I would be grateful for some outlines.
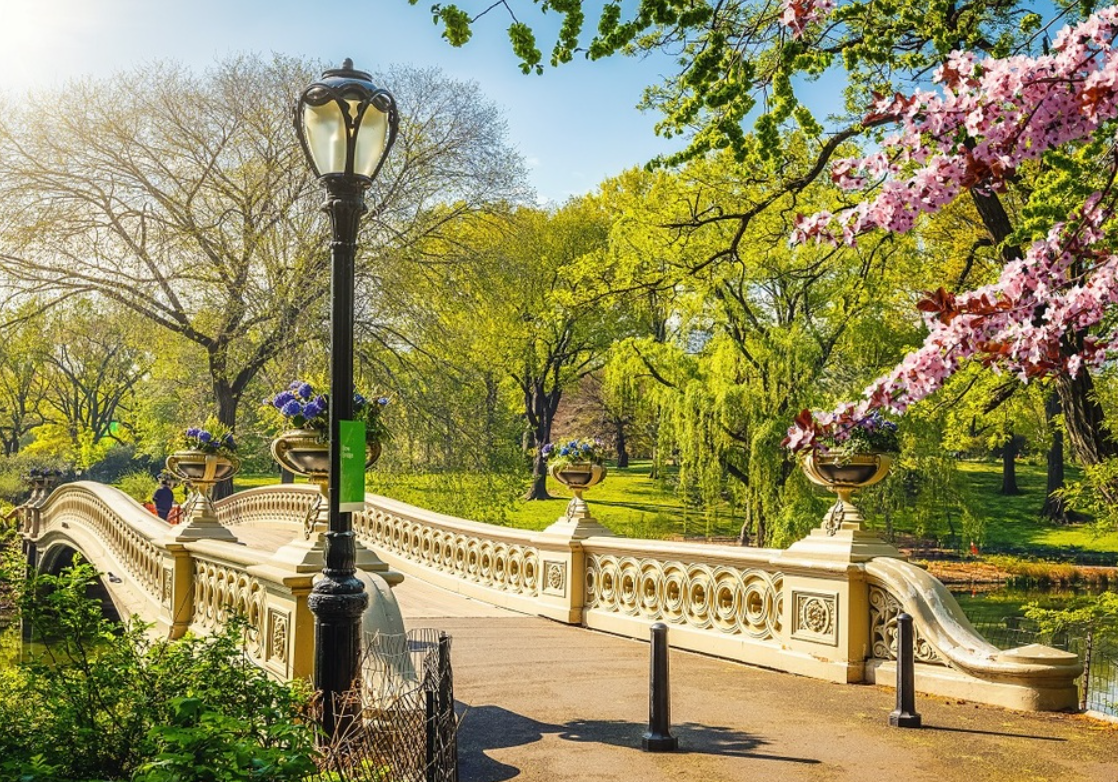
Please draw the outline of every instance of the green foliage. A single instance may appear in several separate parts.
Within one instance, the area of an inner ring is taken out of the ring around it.
[[[1114,488],[1118,483],[1118,458],[1106,458],[1098,464],[1083,466],[1081,479],[1068,483],[1059,493],[1065,500],[1069,508],[1087,515],[1094,519],[1098,530],[1118,530],[1118,503],[1114,498]]]
[[[13,456],[0,457],[0,499],[14,505],[18,504],[26,498],[29,492],[29,487],[24,477],[30,473],[32,469],[45,469],[69,471],[69,466],[61,460],[47,456],[34,454],[19,453]]]
[[[156,477],[147,472],[137,471],[126,474],[117,481],[116,486],[131,497],[141,503],[148,502],[159,485]]]
[[[1075,598],[1067,607],[1060,609],[1047,609],[1033,603],[1026,607],[1026,616],[1037,622],[1042,632],[1050,635],[1060,633],[1082,634],[1091,633],[1098,637],[1118,639],[1118,593],[1105,591],[1093,596]]]
[[[181,782],[188,779],[203,782],[233,782],[237,780],[301,780],[317,769],[310,756],[306,725],[298,724],[277,712],[271,715],[229,716],[196,697],[181,697],[170,700],[171,722],[167,725],[154,725],[148,735],[159,748],[155,758],[142,764],[133,776],[134,782]]]
[[[32,779],[87,780],[196,780],[293,779],[313,769],[313,729],[302,717],[307,695],[299,685],[275,682],[248,661],[242,647],[246,624],[233,620],[222,633],[204,639],[190,636],[174,642],[152,638],[145,626],[134,621],[121,628],[102,618],[100,602],[86,596],[97,575],[89,565],[79,564],[57,576],[37,575],[22,583],[9,566],[4,579],[16,585],[20,611],[42,642],[44,651],[0,673],[0,720],[5,725],[0,744],[7,771]]]

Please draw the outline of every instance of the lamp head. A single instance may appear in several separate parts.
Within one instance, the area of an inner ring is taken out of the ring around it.
[[[388,91],[375,85],[368,73],[354,69],[351,60],[347,58],[341,68],[325,70],[320,79],[307,87],[298,98],[294,111],[294,125],[303,150],[314,173],[319,177],[353,177],[365,187],[369,186],[378,174],[395,140],[398,128],[398,115],[394,99]]]

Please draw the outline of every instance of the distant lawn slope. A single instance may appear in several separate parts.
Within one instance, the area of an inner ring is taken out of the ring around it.
[[[1009,497],[1000,496],[1001,468],[997,462],[959,462],[961,493],[972,514],[986,520],[986,539],[981,550],[1064,558],[1080,554],[1118,553],[1118,532],[1099,533],[1089,524],[1055,526],[1042,521],[1037,514],[1042,504],[1046,480],[1043,466],[1019,462],[1017,472],[1021,495]],[[611,466],[606,481],[585,493],[594,516],[617,534],[629,537],[658,539],[679,536],[698,538],[737,538],[743,516],[725,504],[707,514],[688,507],[674,494],[671,482],[649,478],[650,462],[635,460],[627,470]],[[374,471],[369,474],[369,491],[425,508],[457,516],[531,530],[542,530],[562,516],[570,496],[565,488],[548,479],[548,489],[555,499],[527,502],[516,498],[522,488],[519,482],[473,474],[393,474]],[[237,489],[277,483],[279,478],[273,476],[237,476]],[[903,534],[911,532],[901,517],[896,524],[896,532]],[[1077,476],[1069,469],[1069,479]]]
[[[1118,552],[1118,532],[1111,531],[1101,535],[1090,523],[1064,526],[1053,525],[1040,519],[1038,513],[1043,504],[1046,486],[1046,471],[1044,466],[1025,463],[1017,464],[1017,477],[1021,495],[1009,497],[999,494],[1001,486],[1001,469],[999,463],[961,462],[959,467],[963,493],[971,512],[987,520],[986,548],[992,550],[1016,551],[1031,550],[1043,553],[1045,549],[1073,552]],[[1071,468],[1068,472],[1069,480],[1078,479],[1078,470]]]

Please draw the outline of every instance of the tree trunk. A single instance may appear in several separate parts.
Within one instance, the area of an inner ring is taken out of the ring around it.
[[[533,473],[532,482],[528,492],[525,496],[525,500],[540,500],[553,499],[548,493],[546,485],[547,471],[547,466],[546,461],[541,454],[537,451],[533,458]],[[542,445],[536,447],[541,449]]]
[[[1102,408],[1095,396],[1092,377],[1084,370],[1074,378],[1061,374],[1055,378],[1055,387],[1064,417],[1068,444],[1078,461],[1085,466],[1100,464],[1104,459],[1118,455],[1118,450],[1110,436]]]
[[[536,406],[535,414],[532,418],[535,422],[530,432],[533,443],[534,453],[532,459],[532,483],[525,497],[526,500],[540,500],[553,499],[548,493],[546,485],[547,473],[547,463],[542,453],[543,447],[551,440],[552,416],[548,410],[548,405],[542,400]]]
[[[1047,476],[1045,500],[1041,510],[1042,517],[1059,524],[1065,524],[1069,522],[1066,504],[1063,499],[1054,493],[1064,488],[1065,482],[1063,432],[1054,420],[1061,412],[1059,396],[1055,391],[1050,390],[1045,400],[1045,413],[1048,424],[1052,432],[1052,439],[1047,455]]]
[[[624,423],[616,422],[615,445],[617,456],[617,467],[623,469],[629,467],[629,456],[626,445],[626,441],[624,427]]]
[[[1082,371],[1074,379],[1062,373],[1056,377],[1055,384],[1064,416],[1069,447],[1082,465],[1094,465],[1111,456],[1118,455],[1118,451],[1106,426],[1104,412],[1093,394],[1093,380],[1086,371]],[[985,226],[1001,249],[1003,260],[1007,262],[1023,257],[1020,248],[1005,241],[1012,232],[1012,225],[997,193],[984,194],[972,189],[971,196]],[[1118,500],[1118,485],[1106,493],[1111,500]],[[1069,334],[1069,340],[1074,343],[1079,337]],[[968,141],[967,146],[973,149],[973,142]]]
[[[528,421],[535,451],[532,462],[532,484],[525,496],[525,500],[540,500],[553,498],[547,493],[546,483],[547,473],[547,464],[542,452],[543,447],[551,440],[552,427],[555,413],[561,397],[561,390],[545,391],[544,380],[536,380],[522,386],[525,392],[526,417]]]
[[[235,428],[237,407],[239,402],[239,395],[234,393],[231,387],[223,381],[215,379],[213,386],[215,398],[217,405],[217,419],[220,424],[232,430]],[[210,496],[215,500],[223,499],[233,494],[234,490],[233,478],[216,483]]]
[[[1003,481],[1000,493],[1005,496],[1015,496],[1021,493],[1016,481],[1016,457],[1021,449],[1022,438],[1010,432],[1009,436],[1002,449],[1003,473]]]

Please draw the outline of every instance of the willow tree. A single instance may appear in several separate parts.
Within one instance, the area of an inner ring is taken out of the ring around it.
[[[767,198],[770,185],[726,155],[689,163],[677,173],[629,174],[603,187],[603,197],[618,211],[610,241],[617,255],[612,284],[618,288],[648,288],[672,293],[673,336],[666,342],[647,339],[630,343],[635,357],[662,387],[669,419],[660,427],[666,444],[678,452],[681,490],[703,505],[715,505],[729,491],[746,512],[743,534],[763,545],[794,535],[804,519],[794,518],[796,484],[787,488],[795,464],[779,446],[789,419],[805,405],[845,393],[897,358],[908,326],[889,327],[896,301],[882,293],[897,284],[907,241],[889,239],[857,248],[789,247],[786,240],[794,205],[831,203],[834,193],[823,184],[774,202],[775,208],[757,216],[740,237],[736,225],[717,219],[724,211]]]

